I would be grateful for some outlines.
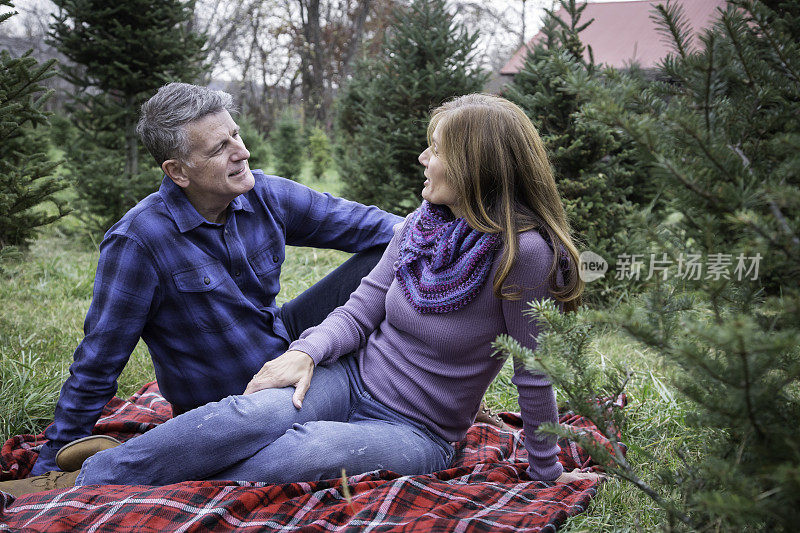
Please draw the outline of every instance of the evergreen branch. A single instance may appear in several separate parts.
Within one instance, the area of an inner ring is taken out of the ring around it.
[[[700,359],[693,356],[692,352],[684,349],[678,348],[675,353],[682,355],[693,361],[711,377],[721,383],[737,389],[742,389],[744,388],[735,375],[732,379],[728,379],[714,370],[707,364],[705,360]],[[711,335],[706,334],[702,331],[695,328],[693,334],[705,341],[709,344],[713,345],[717,339]]]
[[[794,69],[784,52],[785,46],[778,42],[762,18],[755,13],[756,8],[754,3],[750,1],[742,1],[730,0],[736,5],[745,10],[750,16],[749,21],[755,23],[761,33],[766,39],[768,43],[779,59],[782,66],[788,74],[792,75],[794,84],[800,83],[800,73]]]
[[[759,438],[764,439],[764,433],[761,429],[756,417],[755,409],[752,403],[751,390],[750,367],[746,349],[742,337],[738,336],[739,346],[736,354],[740,357],[743,366],[744,376],[744,391],[748,417]]]
[[[722,286],[717,286],[712,284],[711,289],[708,293],[714,314],[714,318],[717,325],[721,325],[724,323],[723,316],[723,311],[720,304],[721,294],[724,289],[724,285]]]
[[[589,60],[587,66],[587,71],[591,74],[593,74],[595,70],[595,63],[593,50],[591,46],[591,45],[586,44],[586,48],[589,58]]]
[[[686,59],[690,45],[690,29],[683,8],[680,4],[672,3],[668,0],[666,4],[659,4],[655,6],[655,10],[659,16],[650,15],[650,19],[656,24],[658,31],[667,37],[671,37],[671,42],[682,59]]]
[[[730,12],[725,12],[721,18],[722,23],[738,57],[744,71],[747,77],[749,87],[756,93],[757,84],[752,74],[745,57],[739,37],[738,31],[733,27]]]
[[[731,175],[727,168],[720,162],[716,159],[708,148],[709,139],[704,139],[692,128],[690,124],[685,121],[677,118],[674,123],[681,127],[681,130],[692,138],[700,149],[705,157],[709,161],[727,178],[731,181],[735,181],[735,176]]]
[[[744,153],[739,146],[735,146],[729,143],[728,148],[732,150],[735,154],[739,156],[742,161],[742,165],[748,172],[753,177],[753,173],[750,160]]]
[[[51,76],[45,76],[46,72],[42,68],[29,74],[24,82],[17,86],[15,91],[5,93],[3,96],[6,101],[22,100],[28,95],[45,89],[44,86],[37,85],[39,81]],[[34,66],[37,62],[29,55],[33,52],[29,49],[19,60],[30,59],[30,61],[25,61],[24,65]],[[52,58],[43,65],[48,69],[57,61]]]
[[[708,49],[706,75],[704,89],[704,95],[703,109],[707,133],[711,131],[710,111],[711,105],[711,86],[714,69],[714,34],[710,33],[706,44]]]
[[[663,509],[685,524],[690,525],[692,520],[686,515],[678,510],[661,496],[657,491],[645,482],[635,473],[633,467],[627,460],[616,433],[616,428],[614,424],[608,422],[606,417],[601,414],[597,416],[587,413],[583,415],[596,426],[602,435],[608,439],[613,453],[609,453],[592,442],[581,438],[580,434],[561,434],[567,438],[574,441],[588,451],[593,456],[603,455],[609,459],[613,464],[605,464],[606,472],[629,482],[649,497]],[[581,402],[586,401],[586,396],[592,388],[583,388],[567,387],[566,391],[572,400],[574,396],[568,393],[574,390],[581,390],[582,394],[577,392],[573,395]],[[559,383],[561,389],[565,391],[564,383]]]
[[[608,401],[598,405],[596,389],[589,376],[593,368],[582,356],[587,349],[591,328],[582,328],[577,317],[560,315],[552,302],[536,302],[525,315],[533,315],[543,329],[537,338],[539,345],[536,354],[523,347],[515,340],[507,336],[498,337],[495,346],[498,351],[514,356],[522,351],[535,361],[536,371],[544,371],[552,382],[567,394],[573,407],[594,424],[598,432],[608,440],[610,451],[583,432],[579,432],[558,426],[543,426],[540,431],[567,438],[587,450],[592,457],[605,466],[606,472],[630,483],[645,494],[673,518],[688,526],[692,524],[690,517],[679,510],[637,475],[626,457],[618,436],[618,426],[614,420],[614,405],[609,408]],[[623,379],[617,380],[612,389],[618,394],[624,391],[633,373],[627,370]],[[566,361],[572,369],[557,369],[548,363],[549,358]],[[554,344],[553,340],[563,341],[566,345]]]
[[[622,322],[621,326],[623,330],[635,339],[666,354],[670,354],[681,355],[695,363],[711,377],[721,383],[734,387],[740,387],[738,381],[727,379],[709,366],[703,359],[694,356],[691,351],[678,347],[673,347],[660,338],[646,337],[637,329],[631,324]],[[714,338],[701,334],[703,333],[695,330],[695,334],[707,341],[713,342]]]
[[[787,247],[787,245],[778,241],[769,233],[750,218],[746,218],[738,217],[737,220],[743,223],[751,228],[763,238],[768,241],[770,245],[782,251],[786,255],[788,259],[792,259],[795,255],[795,251]],[[796,237],[792,241],[797,243]]]
[[[692,525],[692,521],[689,516],[681,512],[663,498],[660,494],[647,484],[633,472],[632,468],[624,457],[624,454],[617,442],[612,441],[612,446],[614,450],[614,458],[620,460],[620,466],[622,466],[622,470],[615,470],[615,474],[619,477],[629,482],[649,497],[670,515],[676,518],[684,524],[690,526]]]
[[[773,215],[778,221],[781,227],[784,231],[791,239],[795,246],[800,246],[800,239],[794,232],[777,204],[773,198],[770,198],[768,204]]]
[[[683,175],[679,170],[672,165],[666,157],[660,156],[659,158],[662,165],[671,172],[674,177],[679,180],[682,184],[693,192],[704,198],[710,202],[716,201],[717,199],[714,195],[703,189]]]

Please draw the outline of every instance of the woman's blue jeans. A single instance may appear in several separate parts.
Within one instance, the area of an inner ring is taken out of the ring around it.
[[[455,452],[450,444],[421,425],[394,411],[370,396],[361,379],[356,357],[351,354],[328,366],[317,366],[301,409],[295,409],[291,399],[294,388],[268,389],[249,395],[228,397],[187,412],[115,448],[100,452],[85,461],[75,485],[108,484],[126,484],[164,485],[182,481],[212,479],[277,483],[338,478],[343,467],[348,476],[383,468],[404,475],[428,473],[447,468]]]

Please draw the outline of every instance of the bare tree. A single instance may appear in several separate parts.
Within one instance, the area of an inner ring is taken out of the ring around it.
[[[454,0],[453,5],[456,17],[471,29],[481,31],[478,47],[481,51],[477,58],[481,65],[493,71],[499,70],[516,50],[527,43],[534,33],[530,27],[530,22],[543,14],[545,8],[553,8],[558,0],[512,0],[501,2],[486,2],[478,0]]]
[[[219,75],[221,69],[225,70],[221,65],[222,60],[236,50],[243,23],[251,18],[253,11],[261,0],[230,0],[223,2],[212,0],[201,0],[196,3],[194,15],[191,25],[193,31],[205,34],[206,38],[206,62],[212,67],[207,72],[202,82],[207,83],[211,81],[212,77]]]
[[[250,43],[246,69],[242,75],[242,86],[245,90],[241,94],[242,105],[246,112],[253,117],[261,130],[267,133],[275,122],[278,110],[292,105],[300,71],[296,46],[297,38],[286,28],[292,28],[290,12],[285,9],[286,5],[279,6],[277,2],[262,2],[251,19],[250,30],[245,39]]]
[[[303,42],[300,48],[302,92],[305,125],[316,124],[325,124],[326,110],[323,105],[324,93],[325,92],[322,63],[323,45],[321,41],[320,22],[320,0],[297,0],[300,10],[301,34],[303,38]]]
[[[396,0],[296,0],[300,8],[300,28],[298,32],[303,38],[302,45],[298,47],[301,55],[301,75],[304,110],[304,118],[307,125],[312,124],[330,127],[330,119],[328,111],[332,105],[334,94],[351,73],[354,61],[366,37],[381,37],[391,16],[391,9],[401,3]]]

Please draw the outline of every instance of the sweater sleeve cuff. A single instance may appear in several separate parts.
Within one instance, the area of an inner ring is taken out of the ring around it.
[[[528,473],[533,480],[550,481],[555,481],[563,472],[563,467],[560,462],[557,461],[553,464],[545,466],[532,461],[529,466]]]
[[[297,350],[308,354],[312,359],[315,365],[316,366],[323,362],[325,355],[324,350],[320,349],[306,339],[299,339],[289,344],[288,350]]]

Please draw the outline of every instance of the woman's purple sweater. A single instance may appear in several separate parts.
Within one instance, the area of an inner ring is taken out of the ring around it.
[[[309,354],[317,365],[329,363],[348,353],[357,352],[362,378],[371,395],[396,411],[421,423],[449,442],[461,441],[473,422],[485,391],[503,366],[503,359],[493,355],[491,344],[499,334],[508,334],[525,346],[535,350],[538,330],[523,314],[528,302],[549,297],[547,276],[553,257],[549,246],[535,230],[519,234],[519,255],[506,281],[507,286],[522,289],[522,298],[518,300],[500,300],[493,295],[492,281],[502,253],[497,253],[489,277],[476,298],[463,308],[444,314],[421,314],[412,307],[395,279],[393,266],[398,258],[398,246],[402,224],[397,224],[394,236],[381,260],[344,305],[336,309],[318,326],[307,330],[289,348]],[[554,438],[536,436],[535,431],[542,422],[557,422],[557,408],[551,384],[544,376],[534,374],[516,364],[512,382],[517,386],[530,463],[529,473],[536,480],[555,480],[563,471],[556,457],[558,449]]]

